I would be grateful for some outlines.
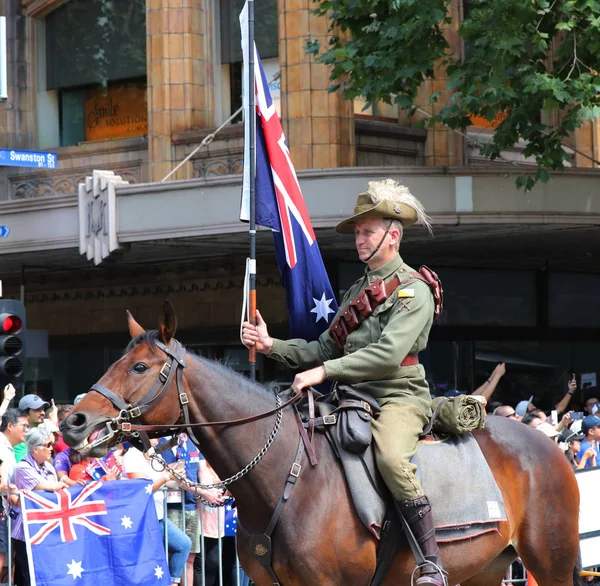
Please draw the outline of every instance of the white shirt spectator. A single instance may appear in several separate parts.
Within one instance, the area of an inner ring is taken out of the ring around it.
[[[122,461],[123,472],[127,474],[140,474],[154,482],[158,479],[164,477],[165,471],[156,471],[142,452],[136,448],[131,446],[123,456]],[[162,520],[164,516],[164,500],[165,496],[163,490],[157,490],[153,495],[158,520]]]

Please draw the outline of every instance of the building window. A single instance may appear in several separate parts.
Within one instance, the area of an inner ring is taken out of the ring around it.
[[[555,328],[600,328],[600,275],[592,274],[562,273],[551,273],[549,280],[549,305],[548,314],[549,326]]]
[[[242,104],[242,64],[241,37],[239,15],[243,7],[245,0],[220,0],[220,46],[222,69],[221,73],[223,96],[229,95],[230,107],[230,113],[235,112]],[[255,40],[269,86],[277,110],[281,116],[279,105],[279,68],[278,53],[279,45],[277,0],[264,0],[259,3],[255,1]]]
[[[74,145],[80,142],[147,135],[146,74],[146,19],[145,0],[70,0],[48,15],[45,20],[45,89],[56,96],[60,146]]]

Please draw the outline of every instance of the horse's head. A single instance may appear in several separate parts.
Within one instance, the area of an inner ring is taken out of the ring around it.
[[[160,317],[158,330],[146,332],[127,311],[131,339],[123,357],[112,366],[80,401],[60,426],[65,443],[88,456],[101,456],[120,439],[119,426],[124,420],[136,423],[173,423],[179,418],[180,402],[177,397],[177,370],[182,369],[185,352],[180,344],[174,338],[176,327],[176,317],[172,305],[166,300]]]

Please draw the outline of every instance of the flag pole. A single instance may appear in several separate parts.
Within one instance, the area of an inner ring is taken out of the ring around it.
[[[250,166],[249,173],[249,254],[249,317],[251,323],[256,324],[256,181],[255,177],[256,171],[255,165],[256,133],[255,81],[254,22],[254,0],[248,0],[248,79],[248,101],[249,107],[248,117]],[[249,351],[249,363],[250,369],[249,376],[252,381],[256,381],[256,350],[253,346]]]

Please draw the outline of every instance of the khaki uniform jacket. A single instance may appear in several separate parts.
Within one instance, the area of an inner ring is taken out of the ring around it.
[[[388,400],[401,399],[419,407],[427,417],[431,414],[431,398],[422,365],[401,367],[400,363],[407,355],[421,352],[426,346],[434,315],[434,298],[427,284],[419,280],[415,280],[399,287],[363,321],[357,329],[348,336],[343,351],[338,348],[327,330],[315,341],[310,342],[300,339],[281,340],[275,339],[270,357],[277,359],[291,368],[304,370],[323,365],[328,379],[354,385],[358,389],[369,393],[382,404]],[[373,271],[367,270],[364,276],[355,283],[345,295],[340,310],[344,310],[349,304],[365,287],[382,278],[387,282],[395,277],[405,281],[414,269],[404,263],[399,255],[382,267]]]

